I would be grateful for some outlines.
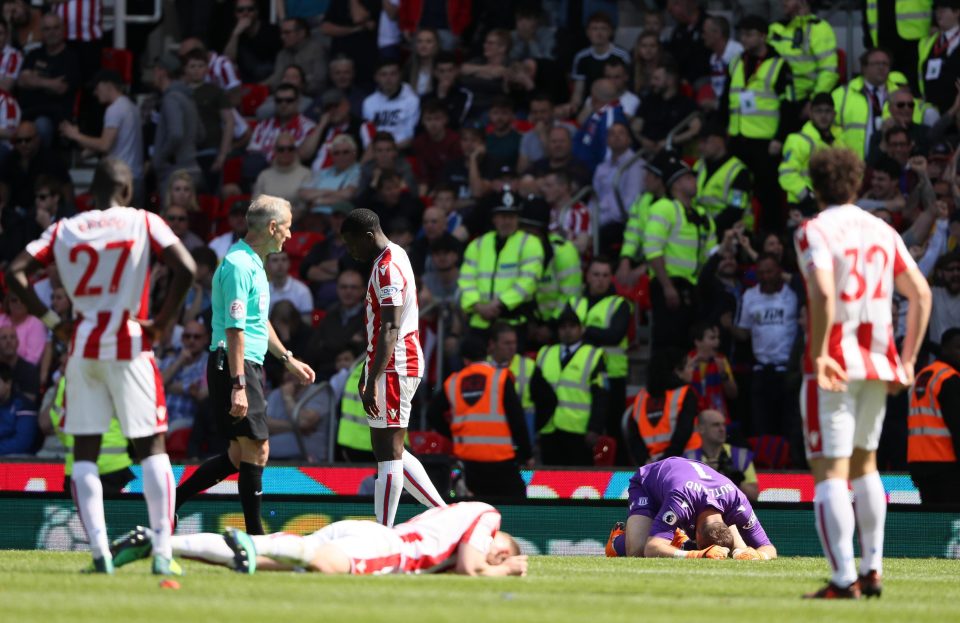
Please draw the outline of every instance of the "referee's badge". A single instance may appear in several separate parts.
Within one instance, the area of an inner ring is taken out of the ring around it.
[[[245,317],[245,306],[244,302],[240,299],[235,299],[230,305],[229,312],[230,316],[234,319],[240,319]]]

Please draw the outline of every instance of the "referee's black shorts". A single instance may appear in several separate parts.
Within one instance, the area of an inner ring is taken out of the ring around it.
[[[263,387],[262,366],[244,359],[244,373],[246,382],[247,414],[243,419],[230,416],[232,385],[228,363],[224,362],[223,370],[218,370],[216,365],[217,353],[211,351],[207,366],[207,377],[210,405],[220,434],[225,438],[231,440],[243,437],[259,440],[267,440],[269,436],[266,415],[266,403]]]

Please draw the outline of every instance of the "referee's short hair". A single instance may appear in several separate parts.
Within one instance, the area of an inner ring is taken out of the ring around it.
[[[246,214],[247,227],[251,231],[264,231],[268,228],[271,221],[275,221],[280,222],[283,218],[284,208],[290,210],[290,203],[285,199],[278,197],[267,195],[259,195],[251,202]]]
[[[373,233],[382,231],[380,220],[376,213],[368,209],[359,208],[351,211],[347,216],[341,227],[341,235],[361,235],[367,233]]]

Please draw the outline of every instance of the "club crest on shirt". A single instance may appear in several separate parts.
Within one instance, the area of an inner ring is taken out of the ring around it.
[[[755,514],[751,514],[749,521],[743,527],[744,530],[748,530],[752,529],[755,525],[757,521],[757,518]]]
[[[387,271],[388,265],[384,264],[379,266],[379,271],[381,275],[385,275],[386,271]]]
[[[245,306],[244,302],[240,299],[236,299],[230,304],[229,311],[229,315],[234,319],[240,319],[245,317]]]
[[[662,521],[668,525],[675,525],[677,521],[677,515],[672,511],[666,511],[662,517]]]

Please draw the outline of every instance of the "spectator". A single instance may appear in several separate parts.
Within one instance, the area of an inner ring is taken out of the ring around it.
[[[722,237],[726,230],[741,221],[752,227],[753,218],[751,197],[752,191],[752,178],[745,164],[737,157],[729,153],[727,146],[727,138],[725,129],[717,124],[708,124],[701,133],[699,146],[701,158],[696,162],[693,169],[697,177],[697,202],[715,222],[718,237]]]
[[[542,347],[537,356],[537,365],[531,380],[531,391],[536,397],[536,425],[540,433],[540,444],[543,463],[547,465],[566,465],[587,466],[593,464],[593,449],[599,437],[603,433],[608,405],[608,393],[604,379],[606,369],[601,350],[587,344],[583,340],[582,319],[568,306],[558,317],[559,343]]]
[[[399,63],[395,60],[386,59],[381,61],[375,74],[377,90],[365,99],[363,105],[363,118],[376,126],[378,132],[388,132],[393,135],[400,150],[405,150],[411,146],[420,113],[420,99],[409,85],[402,82]]]
[[[622,227],[628,216],[623,212],[617,199],[617,191],[623,201],[627,202],[643,194],[645,176],[643,159],[636,160],[622,172],[617,180],[617,172],[635,157],[635,153],[631,148],[632,138],[628,126],[621,123],[613,123],[607,131],[608,154],[603,162],[598,165],[594,173],[592,184],[593,188],[592,204],[599,215],[600,235],[602,240],[613,241],[618,238],[622,238]],[[608,248],[605,244],[601,243],[601,248]]]
[[[315,309],[325,308],[336,300],[336,281],[340,270],[350,267],[363,271],[367,270],[348,255],[339,232],[344,219],[354,207],[352,203],[344,201],[335,203],[330,207],[331,213],[326,223],[323,223],[325,239],[312,247],[300,265],[300,277],[313,291]]]
[[[401,175],[407,188],[417,188],[415,177],[410,163],[404,158],[400,157],[398,146],[394,136],[388,132],[378,132],[373,136],[372,147],[372,153],[373,157],[362,164],[358,188],[360,193],[376,187],[382,174],[387,171],[394,171]]]
[[[545,201],[537,197],[529,197],[524,201],[520,219],[520,224],[523,232],[539,240],[544,250],[543,268],[534,297],[538,326],[531,333],[538,342],[548,343],[552,341],[551,330],[557,319],[569,303],[581,295],[583,288],[583,272],[580,253],[568,239],[556,233],[549,233],[550,217],[550,208]]]
[[[210,337],[206,325],[195,320],[185,323],[181,336],[182,346],[176,353],[172,353],[163,359],[159,364],[167,402],[167,411],[169,419],[168,433],[185,428],[192,428],[199,414],[201,406],[208,397],[206,374]]]
[[[332,399],[333,392],[329,387],[317,393],[301,404],[301,400],[310,386],[299,383],[294,375],[284,369],[281,385],[267,395],[267,420],[271,457],[282,460],[298,459],[306,463],[326,462],[332,458],[328,456],[329,418],[333,416],[334,406]]]
[[[316,172],[334,165],[334,160],[331,152],[333,140],[339,135],[346,134],[352,138],[359,153],[364,152],[369,148],[376,133],[375,125],[363,121],[352,113],[349,100],[345,93],[337,89],[329,89],[319,99],[321,113],[317,126],[310,132],[300,146],[299,155],[302,162],[312,162],[311,169]]]
[[[239,106],[243,95],[242,84],[233,61],[227,55],[219,54],[213,50],[208,50],[200,39],[194,37],[190,37],[183,40],[178,49],[178,56],[186,61],[194,50],[199,50],[207,63],[206,81],[219,87],[226,93],[233,106]]]
[[[421,122],[424,129],[413,141],[413,152],[421,190],[435,187],[443,178],[443,173],[450,161],[462,160],[463,156],[460,144],[460,136],[448,127],[448,111],[438,100],[427,100],[423,106]]]
[[[452,184],[446,183],[441,183],[435,186],[430,196],[432,202],[432,206],[441,210],[444,215],[446,223],[445,229],[457,239],[461,241],[465,241],[469,238],[469,234],[465,228],[463,215],[459,212],[457,204],[457,190]]]
[[[282,84],[275,90],[275,100],[277,104],[276,114],[273,118],[257,122],[243,161],[243,178],[251,184],[256,176],[269,165],[273,158],[275,144],[281,133],[288,133],[292,135],[298,148],[315,126],[314,122],[298,112],[297,106],[299,91],[294,85]]]
[[[417,197],[406,185],[402,176],[395,171],[387,170],[380,175],[375,188],[368,188],[361,191],[356,200],[358,207],[364,207],[375,212],[384,223],[391,223],[398,219],[404,219],[414,233],[419,229],[422,218],[423,206]]]
[[[197,150],[197,162],[203,173],[204,185],[209,192],[216,192],[220,185],[220,175],[232,147],[235,119],[233,106],[225,90],[213,82],[207,82],[208,64],[206,52],[202,49],[193,49],[184,58],[185,66],[184,81],[192,91],[192,97],[205,133],[204,138]]]
[[[915,99],[909,87],[904,85],[889,93],[886,109],[890,115],[882,122],[879,132],[874,132],[871,137],[867,152],[867,159],[871,164],[880,154],[880,144],[884,133],[890,128],[896,126],[906,129],[910,138],[918,153],[923,154],[929,153],[931,145],[930,136],[931,132],[930,128],[920,122],[915,122],[914,119],[922,120],[922,115],[916,115],[916,109],[918,105],[922,105],[923,101]]]
[[[432,240],[429,247],[429,261],[421,274],[419,299],[424,306],[434,302],[455,304],[459,295],[458,283],[460,272],[460,259],[462,252],[462,243],[451,235],[444,232],[438,237]],[[427,217],[425,212],[424,223],[426,224]]]
[[[98,101],[106,107],[101,135],[96,137],[82,134],[77,126],[67,121],[60,122],[60,131],[66,138],[74,141],[85,151],[114,157],[126,163],[130,166],[135,182],[134,204],[141,205],[144,198],[142,181],[143,173],[143,143],[140,114],[138,108],[123,92],[123,79],[117,72],[110,70],[102,70],[93,77],[94,94]]]
[[[336,279],[336,301],[327,307],[325,316],[318,326],[311,332],[306,348],[309,363],[316,371],[319,377],[325,378],[334,372],[334,360],[336,354],[346,347],[360,348],[366,344],[364,305],[366,279],[359,271],[348,268],[340,272]]]
[[[43,16],[43,46],[27,53],[18,82],[18,97],[25,119],[34,121],[45,146],[52,145],[57,125],[72,116],[76,90],[81,87],[82,78],[80,62],[76,56],[68,52],[64,38],[63,22],[58,15],[50,13]]]
[[[369,0],[331,0],[320,29],[321,33],[331,38],[330,55],[335,58],[341,56],[354,60],[354,68],[357,81],[362,84],[369,84],[373,76],[376,57],[371,52],[377,48],[377,28],[376,13],[382,8],[382,3]],[[348,89],[335,81],[334,86],[349,93]]]
[[[591,113],[574,137],[573,150],[573,156],[593,170],[607,157],[607,133],[613,124],[620,123],[626,125],[628,121],[621,106],[616,98],[614,82],[604,77],[593,82],[590,101]]]
[[[809,162],[815,151],[831,146],[838,140],[839,130],[835,124],[835,112],[833,100],[828,93],[818,93],[811,99],[810,112],[810,121],[806,122],[799,132],[788,135],[783,147],[783,156],[779,168],[779,181],[781,188],[787,193],[788,209],[798,209],[808,217],[816,214],[816,202],[809,176]]]
[[[866,191],[856,204],[865,210],[872,211],[883,209],[892,212],[900,212],[905,208],[906,202],[904,195],[899,188],[899,181],[901,169],[899,163],[884,155],[872,165],[869,181],[869,185]]]
[[[475,98],[471,106],[473,116],[480,118],[487,113],[494,99],[504,94],[504,85],[508,70],[510,47],[512,43],[512,36],[508,30],[496,29],[488,32],[484,39],[482,56],[472,59],[463,65],[461,69],[461,79],[463,84],[474,94]]]
[[[682,79],[692,85],[697,85],[710,74],[709,64],[710,52],[703,39],[704,23],[708,15],[702,10],[699,0],[667,0],[667,10],[676,23],[666,47],[679,66]]]
[[[522,173],[527,171],[530,165],[545,157],[545,148],[550,130],[561,123],[555,119],[553,102],[547,94],[539,92],[531,95],[527,120],[533,125],[532,129],[523,134],[520,145],[517,169]],[[576,127],[564,125],[571,135],[576,131]]]
[[[447,218],[442,209],[431,207],[423,210],[422,230],[411,246],[408,252],[410,261],[415,275],[421,276],[427,268],[434,241],[435,242],[447,233]]]
[[[730,22],[724,17],[716,15],[709,15],[704,20],[702,32],[703,43],[711,52],[709,61],[710,69],[710,85],[717,102],[725,97],[728,68],[733,59],[743,53],[743,46],[731,37],[731,31]]]
[[[3,5],[3,20],[10,25],[13,35],[11,39],[12,44],[27,53],[41,46],[43,38],[42,29],[42,13],[40,9],[32,7],[26,0],[4,0]]]
[[[53,378],[53,372],[61,369],[61,365],[65,364],[66,358],[69,348],[69,336],[64,332],[51,331],[47,335],[47,339],[41,359],[39,369],[41,386],[49,386]],[[72,325],[72,304],[66,291],[62,286],[52,288],[50,303],[50,308],[58,314],[66,322],[68,326]]]
[[[797,414],[792,402],[785,404],[782,397],[786,394],[788,370],[791,355],[798,330],[798,299],[796,293],[785,284],[779,262],[773,256],[765,255],[758,260],[756,271],[758,284],[744,292],[733,333],[739,341],[750,341],[755,361],[752,386],[750,435],[785,435],[791,432],[792,420]]]
[[[380,58],[391,58],[400,59],[402,54],[401,45],[405,40],[400,30],[398,19],[399,8],[401,4],[401,0],[385,0],[380,7],[379,21],[377,29],[377,38],[378,54]]]
[[[569,128],[564,125],[559,125],[550,129],[547,136],[546,156],[533,164],[528,173],[539,179],[552,172],[564,172],[574,181],[577,188],[588,185],[592,178],[591,169],[580,160],[574,158],[573,145],[573,136]]]
[[[694,428],[698,411],[696,392],[689,386],[690,369],[685,363],[683,351],[670,347],[654,350],[650,360],[647,384],[637,395],[631,408],[631,418],[626,427],[626,438],[630,453],[635,463],[641,465],[672,456],[680,456],[686,451],[696,450],[701,444],[700,436]]]
[[[192,251],[206,246],[203,240],[194,232],[190,230],[189,223],[189,212],[187,208],[174,204],[170,204],[163,210],[163,217],[166,222],[188,250]]]
[[[39,176],[35,184],[35,212],[34,217],[36,227],[33,231],[35,237],[39,237],[52,223],[64,218],[75,214],[74,206],[67,206],[63,200],[63,188],[59,180],[46,176]]]
[[[305,94],[306,78],[304,71],[299,65],[292,64],[285,67],[281,73],[280,82],[295,86],[300,94],[297,103],[297,111],[313,120],[320,118],[316,112],[315,101]],[[256,110],[255,116],[258,121],[267,119],[276,115],[276,103],[274,95],[270,95]]]
[[[11,371],[13,382],[13,391],[23,395],[35,405],[38,399],[40,387],[39,368],[19,355],[20,346],[17,329],[11,325],[6,326],[0,326],[0,363],[7,365]]]
[[[301,185],[297,195],[304,205],[304,209],[311,214],[329,214],[334,204],[351,199],[356,193],[360,183],[361,169],[357,162],[357,144],[349,134],[338,134],[332,139],[329,153],[334,165],[315,172]]]
[[[280,84],[284,83],[283,76],[287,68],[292,65],[300,67],[305,75],[305,83],[302,92],[314,96],[318,95],[326,81],[327,67],[325,51],[319,40],[310,36],[310,26],[304,18],[291,17],[281,21],[280,34],[283,47],[276,54],[273,67],[273,73],[263,82],[274,91]]]
[[[573,192],[571,180],[564,171],[553,171],[544,176],[541,182],[541,189],[544,199],[550,208],[550,220],[549,231],[573,242],[581,254],[586,252],[591,243],[590,210],[585,204],[572,198]]]
[[[956,250],[939,258],[936,267],[934,285],[932,289],[933,299],[928,338],[930,342],[937,345],[941,344],[941,338],[947,330],[956,327],[960,327],[960,254]]]
[[[255,0],[237,0],[234,10],[234,14],[236,22],[224,50],[224,55],[237,65],[240,79],[245,83],[257,83],[266,81],[270,76],[281,48],[280,33],[276,26],[261,19],[258,6]]]
[[[873,135],[881,125],[883,107],[892,92],[896,91],[905,81],[902,75],[897,73],[890,74],[891,60],[889,53],[884,50],[875,48],[866,50],[860,57],[861,75],[855,78],[845,85],[837,87],[832,94],[834,100],[838,124],[842,131],[840,142],[851,149],[862,158],[866,157]]]
[[[486,136],[485,143],[487,157],[490,164],[496,167],[508,166],[514,170],[517,166],[521,136],[513,127],[515,118],[513,105],[509,98],[501,96],[493,99],[490,106],[489,113],[491,127]]]
[[[574,89],[568,106],[560,114],[566,118],[576,115],[588,94],[592,94],[593,82],[604,77],[605,63],[612,57],[620,57],[625,64],[630,62],[630,53],[613,43],[615,31],[615,27],[609,15],[603,12],[595,12],[589,16],[586,26],[586,36],[590,43],[589,47],[580,51],[573,57],[571,78],[574,82]]]
[[[437,99],[447,110],[450,127],[455,130],[459,129],[466,121],[471,116],[474,98],[473,92],[460,83],[460,69],[455,56],[448,52],[441,52],[436,57],[433,68],[433,86],[428,95],[431,99]]]
[[[270,313],[269,318],[278,338],[287,350],[300,350],[308,343],[310,335],[310,328],[304,321],[304,317],[289,300],[277,302]],[[278,358],[266,358],[264,366],[265,376],[270,385],[275,387],[282,382],[283,374],[286,368]]]
[[[53,12],[59,16],[63,27],[68,49],[71,55],[75,56],[79,64],[81,84],[85,85],[101,69],[101,51],[103,47],[102,12],[102,0],[67,0],[53,3]]]
[[[356,73],[354,61],[350,57],[339,55],[332,58],[329,68],[331,86],[345,94],[350,104],[350,113],[354,117],[363,119],[363,102],[369,93],[368,89],[362,87],[356,83]],[[326,16],[325,24],[330,18],[329,12]]]
[[[208,216],[200,210],[193,178],[188,171],[178,170],[171,174],[163,194],[163,203],[164,209],[171,206],[180,206],[188,212],[189,222],[188,228],[200,239],[204,240],[208,237],[211,229]]]
[[[641,144],[645,150],[655,153],[665,146],[667,136],[674,127],[697,110],[696,102],[678,91],[680,79],[676,65],[665,63],[656,68],[652,74],[650,84],[650,93],[644,97],[637,114],[631,126],[640,139]],[[701,128],[701,123],[698,118],[682,131],[674,135],[672,143],[676,146],[680,146],[696,137]]]
[[[0,315],[0,327],[6,327],[11,326],[15,328],[18,339],[18,345],[17,354],[29,363],[35,366],[39,364],[46,342],[47,330],[40,320],[28,312],[23,302],[13,293],[8,292],[4,300],[3,311]]]
[[[697,431],[701,439],[702,447],[696,450],[684,452],[683,457],[704,463],[730,479],[752,503],[758,501],[759,489],[755,468],[753,464],[753,454],[749,449],[730,445],[727,441],[727,428],[725,415],[716,409],[701,410],[697,418]]]
[[[538,5],[531,3],[518,3],[514,11],[516,27],[512,34],[512,43],[509,58],[514,61],[521,61],[529,59],[552,59],[554,46],[554,32],[543,24],[543,11]]]
[[[635,94],[627,90],[628,68],[622,59],[617,56],[611,56],[604,64],[602,78],[610,81],[613,85],[614,100],[622,108],[625,116],[629,119],[634,117],[639,110],[640,100]],[[594,110],[592,94],[585,102],[578,116],[578,120],[581,124],[586,122]]]
[[[285,132],[279,135],[274,146],[274,157],[269,167],[260,172],[254,184],[252,193],[254,197],[264,194],[283,198],[290,202],[293,207],[293,218],[296,222],[305,210],[299,199],[299,191],[311,178],[311,171],[301,164],[297,156],[298,150],[294,136]]]
[[[414,49],[404,68],[404,81],[412,86],[416,94],[421,97],[430,92],[432,87],[434,67],[440,50],[439,36],[432,28],[423,28],[417,32],[414,38]]]
[[[633,70],[633,86],[634,90],[642,100],[649,94],[652,88],[653,72],[664,63],[666,55],[663,50],[659,38],[659,31],[643,30],[636,40],[632,54]]]
[[[0,19],[0,90],[4,91],[8,93],[12,93],[23,66],[24,55],[11,44],[12,40],[9,31],[10,27],[6,19]]]
[[[451,50],[456,47],[459,39],[470,26],[473,19],[473,3],[468,1],[448,0],[441,2],[433,2],[429,0],[403,0],[400,4],[397,18],[402,32],[409,35],[421,28],[431,28],[437,31],[443,50]]]
[[[735,399],[739,392],[728,360],[720,351],[720,331],[716,325],[706,322],[698,322],[690,330],[694,349],[688,353],[688,366],[691,370],[690,384],[698,393],[698,411],[713,410],[718,412],[729,422],[730,412],[727,401]]]
[[[789,0],[783,3],[784,19],[769,26],[768,44],[790,64],[794,79],[795,97],[798,102],[806,102],[819,93],[830,93],[839,82],[837,45],[835,32],[829,22],[811,13],[810,1],[806,0]]]
[[[290,275],[290,259],[286,252],[282,251],[268,255],[266,269],[269,281],[270,301],[270,310],[281,301],[290,301],[298,311],[308,322],[313,309],[313,301],[309,288],[300,280]]]
[[[953,102],[956,94],[956,81],[960,76],[960,55],[957,50],[960,39],[957,34],[960,30],[960,3],[950,0],[935,3],[936,7],[934,13],[937,31],[919,41],[919,65],[918,84],[921,97],[942,111],[947,110]]]
[[[37,422],[37,413],[34,403],[15,390],[11,368],[7,365],[0,362],[0,456],[33,454],[39,430]]]
[[[202,141],[205,132],[189,87],[181,81],[182,66],[180,60],[171,53],[165,53],[158,59],[153,71],[153,80],[154,86],[160,94],[160,113],[156,128],[151,162],[156,173],[158,188],[164,188],[171,173],[181,169],[187,170],[193,179],[196,186],[200,181],[201,174],[197,159],[196,145]]]
[[[234,201],[229,209],[227,219],[230,230],[218,236],[211,240],[208,246],[216,252],[218,260],[222,260],[231,246],[247,233],[246,213],[249,207],[249,201]]]
[[[207,326],[211,326],[212,279],[218,264],[218,258],[215,251],[208,247],[200,247],[190,252],[197,266],[194,278],[194,283],[188,291],[184,301],[183,312],[180,323],[184,325],[191,321],[199,319]]]

